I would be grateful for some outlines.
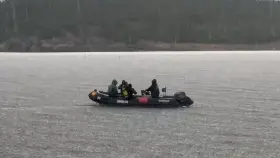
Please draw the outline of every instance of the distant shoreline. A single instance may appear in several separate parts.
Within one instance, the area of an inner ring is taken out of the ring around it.
[[[54,52],[109,52],[143,52],[166,51],[255,51],[262,50],[260,51],[275,50],[280,50],[280,41],[272,42],[268,43],[252,44],[213,44],[191,43],[173,43],[161,42],[149,41],[141,40],[134,44],[127,44],[119,42],[110,41],[99,37],[94,37],[87,41],[83,41],[77,37],[69,37],[40,40],[36,37],[31,37],[26,39],[12,38],[0,44],[0,52],[39,52],[43,53]]]
[[[265,54],[280,54],[280,51],[264,50],[254,50],[252,51],[150,51],[126,52],[0,52],[0,55],[47,55],[56,55],[54,56],[61,55],[78,55],[82,56],[101,55],[212,55],[210,54],[217,55],[242,55],[246,55]]]

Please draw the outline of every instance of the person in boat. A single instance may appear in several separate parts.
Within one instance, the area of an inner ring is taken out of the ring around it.
[[[159,88],[157,82],[157,80],[155,79],[152,80],[152,85],[144,91],[150,91],[151,93],[151,97],[154,98],[159,98],[160,93]]]
[[[112,83],[108,88],[108,93],[109,97],[117,97],[118,95],[117,84],[118,84],[117,80],[113,79],[112,82]]]
[[[128,98],[128,91],[127,90],[128,86],[126,81],[124,80],[123,80],[121,85],[118,86],[118,89],[120,89],[120,92],[122,96],[126,99]]]
[[[122,80],[122,82],[118,87],[118,89],[122,90],[122,88],[127,86],[127,82],[124,80]]]
[[[134,98],[134,93],[136,96],[137,93],[133,87],[132,89],[132,84],[128,84],[127,89],[128,94],[128,98],[127,99],[129,100]]]

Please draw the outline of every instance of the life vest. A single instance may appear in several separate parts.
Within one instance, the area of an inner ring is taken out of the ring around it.
[[[122,94],[124,97],[128,97],[128,93],[125,87],[122,87]]]

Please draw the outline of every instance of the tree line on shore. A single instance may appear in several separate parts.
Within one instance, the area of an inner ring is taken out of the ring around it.
[[[45,39],[62,36],[67,32],[80,37],[86,38],[93,35],[116,41],[134,44],[140,40],[147,40],[177,43],[187,42],[198,43],[258,43],[276,41],[280,39],[280,1],[242,0],[5,0],[0,3],[0,41],[4,41],[12,37],[18,37],[22,38],[36,35],[39,39]]]

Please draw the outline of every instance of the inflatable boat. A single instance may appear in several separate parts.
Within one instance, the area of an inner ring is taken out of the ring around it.
[[[192,99],[187,96],[186,96],[185,92],[177,92],[172,96],[162,96],[158,98],[151,98],[148,93],[143,90],[141,91],[141,95],[135,95],[133,99],[128,100],[123,97],[120,95],[116,97],[109,97],[108,92],[99,91],[95,90],[89,93],[88,95],[91,100],[97,103],[102,105],[113,106],[131,106],[144,107],[165,108],[187,107],[188,107],[194,103]]]

